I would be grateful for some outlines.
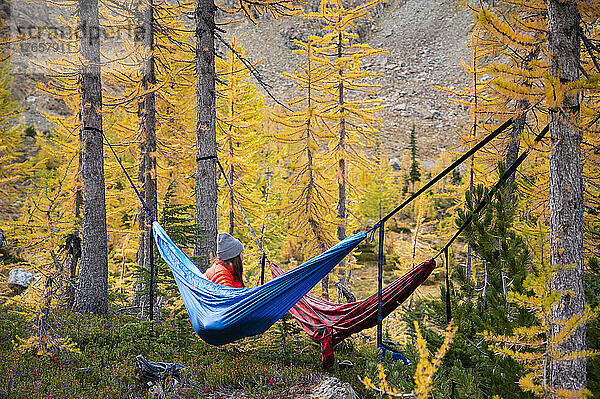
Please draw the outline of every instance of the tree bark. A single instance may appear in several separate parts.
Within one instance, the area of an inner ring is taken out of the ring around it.
[[[84,63],[81,76],[83,140],[82,159],[82,256],[74,309],[78,312],[105,314],[108,310],[108,272],[106,215],[103,146],[102,127],[102,93],[100,69],[100,30],[98,16],[98,0],[79,0],[80,50]]]
[[[234,235],[235,222],[234,205],[235,201],[233,189],[235,173],[234,175],[234,167],[233,162],[230,166],[229,181],[232,187],[229,190],[229,213],[228,217],[229,221],[229,226],[228,231],[230,235]],[[230,159],[233,160],[234,158],[233,144],[231,138],[229,138],[228,143],[229,143]],[[233,103],[231,107],[231,112],[230,116],[233,116]],[[231,133],[231,126],[228,127]],[[229,72],[233,74],[233,70]]]
[[[338,158],[338,183],[337,226],[337,239],[341,241],[346,238],[346,161],[344,157]],[[340,81],[338,87],[338,104],[340,111],[340,119],[338,143],[339,150],[344,153],[346,142],[346,129],[345,108],[343,71],[340,67],[339,74]],[[338,283],[345,288],[350,274],[345,272],[345,259],[338,264]],[[337,56],[338,60],[342,58],[343,54],[343,46],[342,33],[338,33]],[[342,289],[338,288],[337,297],[340,304],[344,297]]]
[[[139,111],[143,136],[143,140],[140,144],[140,155],[138,175],[138,179],[144,200],[151,212],[156,217],[157,213],[156,152],[156,118],[155,95],[154,91],[149,91],[144,96],[140,104]],[[144,44],[150,55],[144,62],[144,71],[142,82],[144,90],[150,90],[156,83],[154,51],[154,7],[152,1],[144,12]],[[151,230],[151,218],[140,203],[139,210],[139,235],[137,259],[140,270],[150,270],[150,245],[154,245]],[[138,276],[133,303],[136,306],[149,307],[148,296],[138,294],[147,288],[144,280],[144,276]]]
[[[477,70],[477,46],[473,46],[473,77],[474,99],[474,109],[473,130],[472,137],[476,139],[477,133],[478,113]],[[470,243],[467,243],[467,256],[465,274],[468,280],[470,280],[472,276],[472,249]],[[469,183],[469,189],[471,193],[473,193],[474,187],[474,154],[470,157],[469,176],[470,174]],[[475,276],[476,285],[480,286],[481,277],[477,272]],[[414,185],[413,187],[413,194],[414,192]]]
[[[81,209],[83,205],[82,183],[81,181],[83,157],[81,147],[83,140],[81,130],[79,133],[79,143],[80,149],[78,157],[77,173],[75,179],[75,195],[74,206],[75,228],[73,234],[75,236],[79,239],[80,232],[79,227],[81,224]],[[77,267],[81,254],[81,242],[79,242],[79,248],[77,256],[72,255],[69,270],[68,284],[65,295],[65,304],[68,309],[72,309],[74,305],[75,299],[77,280]]]
[[[520,138],[524,129],[526,118],[526,114],[522,114],[515,120],[509,133],[509,142],[506,149],[505,156],[505,166],[507,169],[515,162],[518,157],[520,148]],[[512,188],[514,184],[516,171],[509,176],[505,187]],[[519,110],[525,110],[529,105],[527,100],[519,100],[517,106]]]
[[[549,178],[550,182],[550,229],[551,265],[564,269],[554,275],[552,281],[552,289],[561,292],[560,300],[552,310],[552,335],[556,336],[562,329],[561,322],[583,311],[585,301],[583,287],[584,260],[583,255],[583,190],[580,152],[582,137],[577,128],[579,117],[579,98],[577,94],[565,93],[564,100],[549,111],[551,148]],[[552,73],[564,83],[577,80],[580,57],[580,47],[578,34],[579,14],[576,1],[548,0],[548,36],[552,65]],[[585,360],[577,359],[562,361],[551,359],[550,366],[550,386],[554,389],[579,390],[586,387],[586,367]],[[557,349],[567,354],[577,353],[585,349],[585,325],[577,328],[571,336],[559,345]]]
[[[199,237],[196,242],[193,256],[198,257],[199,267],[204,271],[209,267],[210,259],[216,252],[217,220],[216,205],[217,201],[216,166],[215,158],[217,147],[216,139],[215,72],[214,34],[215,28],[215,6],[213,0],[197,0],[195,10],[196,32],[196,57],[197,79],[196,91],[197,99],[197,147],[196,154],[197,158],[195,188],[195,221],[198,228]]]
[[[514,122],[510,132],[509,141],[505,154],[505,166],[507,169],[511,167],[518,157],[520,148],[520,138],[523,132],[525,126],[527,115],[523,112]],[[539,52],[539,47],[534,50],[529,52],[529,53],[522,63],[523,68],[528,70],[532,69],[529,65],[531,61],[537,57]],[[530,105],[528,99],[522,99],[517,101],[517,111],[524,111],[528,109]],[[513,187],[515,179],[516,171],[509,176],[507,183],[509,190]],[[531,88],[531,81],[526,81],[526,87]]]

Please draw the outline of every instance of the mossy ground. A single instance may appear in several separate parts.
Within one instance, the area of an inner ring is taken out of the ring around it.
[[[374,377],[377,373],[377,363],[383,361],[396,384],[409,386],[413,369],[379,357],[368,334],[361,335],[336,347],[336,360],[352,360],[354,368],[342,370],[337,365],[325,372],[321,367],[321,356],[317,346],[302,333],[291,333],[285,336],[286,344],[283,349],[281,329],[277,324],[262,336],[249,338],[221,347],[210,346],[195,336],[186,315],[169,319],[152,327],[148,321],[140,321],[131,317],[113,314],[108,316],[81,315],[65,312],[57,314],[53,325],[54,333],[72,339],[81,353],[52,352],[48,357],[16,351],[14,342],[17,336],[24,338],[31,334],[30,326],[14,306],[1,305],[0,313],[0,397],[13,399],[62,398],[144,398],[153,396],[135,374],[135,358],[139,353],[150,360],[181,363],[189,368],[184,373],[183,383],[174,387],[171,380],[163,384],[169,398],[295,398],[310,397],[310,391],[326,376],[335,376],[352,385],[362,398],[376,397],[373,392],[366,391],[359,380],[366,376]]]

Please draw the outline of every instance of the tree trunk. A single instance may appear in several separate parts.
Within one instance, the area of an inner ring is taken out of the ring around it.
[[[337,238],[339,241],[346,239],[346,161],[344,157],[340,157],[338,161],[338,182],[337,227]],[[343,155],[346,143],[346,134],[345,103],[344,95],[343,72],[340,67],[339,74],[340,82],[338,86],[338,105],[340,109],[340,118],[338,146]],[[338,264],[338,282],[341,286],[346,287],[350,272],[346,275],[345,268],[345,259]],[[343,45],[341,31],[338,35],[337,52],[338,59],[341,59],[343,55]],[[344,297],[342,289],[338,288],[337,297],[340,304]]]
[[[229,190],[229,217],[228,215],[229,222],[229,226],[228,230],[230,235],[234,235],[235,222],[234,205],[235,201],[233,189],[234,181],[234,167],[233,162],[230,166],[229,181],[232,187]],[[234,157],[233,144],[230,136],[228,141],[229,143],[230,158],[232,161]],[[230,116],[233,116],[233,106],[232,104]],[[228,127],[231,133],[231,126]],[[234,73],[231,70],[230,73]]]
[[[478,113],[478,103],[477,80],[477,46],[473,46],[473,76],[474,98],[474,110],[473,131],[472,135],[475,139],[477,135]],[[467,279],[470,280],[472,276],[472,249],[470,243],[467,243],[467,256],[465,274]],[[473,193],[474,185],[474,153],[470,159],[469,176],[470,174],[469,187],[470,192]],[[479,285],[481,277],[476,274],[475,279],[476,285]],[[414,194],[414,187],[413,192]]]
[[[520,142],[520,138],[523,132],[525,126],[527,115],[524,113],[514,121],[510,134],[509,144],[508,144],[505,155],[505,167],[509,169],[519,156]],[[538,56],[539,48],[529,52],[522,64],[523,69],[531,70],[530,62]],[[524,111],[528,109],[530,105],[528,100],[522,99],[517,101],[517,111]],[[507,181],[507,186],[510,190],[513,187],[515,179],[516,171],[512,173]],[[526,87],[531,88],[532,83],[529,81],[526,82]]]
[[[79,143],[80,149],[78,159],[77,173],[75,179],[75,196],[74,205],[75,229],[72,235],[79,239],[80,233],[79,227],[81,223],[81,209],[83,204],[81,180],[83,156],[81,149],[81,145],[83,140],[81,130],[79,133]],[[69,271],[68,284],[65,295],[65,304],[68,309],[72,309],[74,305],[76,289],[75,289],[77,282],[77,266],[81,256],[81,242],[79,242],[78,254],[75,257],[72,253]]]
[[[199,258],[199,267],[204,271],[208,268],[211,258],[216,252],[217,220],[216,205],[217,201],[216,166],[215,158],[217,149],[215,121],[216,117],[215,94],[215,55],[214,51],[215,7],[213,0],[197,0],[195,12],[196,30],[196,57],[197,79],[196,91],[197,99],[197,147],[196,154],[197,158],[195,188],[195,221],[198,228],[199,237],[196,242],[194,256]]]
[[[510,131],[510,136],[508,145],[505,154],[505,167],[508,169],[515,162],[518,157],[520,148],[520,140],[526,121],[526,114],[521,114],[514,122]],[[529,105],[528,100],[519,100],[517,106],[519,110],[525,110]],[[512,188],[514,184],[516,171],[509,176],[506,185],[507,188]]]
[[[582,137],[577,128],[579,117],[579,99],[577,94],[565,93],[564,100],[549,111],[551,152],[549,176],[550,192],[550,229],[551,263],[553,267],[564,268],[552,277],[552,289],[561,292],[560,300],[552,310],[552,335],[556,336],[562,329],[561,322],[583,311],[585,301],[583,287],[583,191],[580,152]],[[580,18],[576,1],[548,0],[548,35],[552,66],[552,73],[565,83],[577,80],[580,57],[580,49],[578,32]],[[586,367],[584,359],[576,359],[562,361],[551,359],[550,366],[550,386],[554,389],[579,390],[586,387]],[[560,344],[557,349],[568,355],[585,350],[585,326],[580,326],[570,337]]]
[[[157,214],[157,194],[156,171],[156,119],[155,96],[154,90],[145,94],[139,107],[139,114],[141,118],[141,124],[143,135],[143,140],[140,144],[140,154],[138,180],[142,195],[146,204],[156,218]],[[148,57],[144,62],[144,72],[142,83],[144,90],[149,90],[156,84],[154,51],[154,9],[152,1],[144,14],[144,44],[149,53]],[[137,260],[140,270],[150,271],[150,245],[154,245],[151,230],[151,218],[140,203],[139,210],[139,238]],[[139,293],[147,288],[143,276],[138,276],[135,289],[133,304],[144,308],[149,306],[148,297]]]
[[[106,314],[108,310],[108,272],[106,215],[103,146],[102,127],[102,93],[100,69],[100,33],[97,0],[79,0],[80,50],[83,61],[81,80],[83,137],[82,162],[82,256],[74,309],[78,312]]]

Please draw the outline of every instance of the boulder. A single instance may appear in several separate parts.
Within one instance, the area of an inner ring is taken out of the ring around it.
[[[26,288],[33,282],[34,282],[38,275],[35,273],[23,267],[20,267],[13,269],[9,272],[7,281],[8,283],[20,286]]]
[[[358,399],[357,395],[349,383],[343,383],[338,379],[334,377],[328,377],[312,391],[312,394],[315,399]]]
[[[401,168],[401,163],[400,159],[397,158],[393,158],[389,160],[389,165],[391,166],[394,171],[399,171],[403,168]]]

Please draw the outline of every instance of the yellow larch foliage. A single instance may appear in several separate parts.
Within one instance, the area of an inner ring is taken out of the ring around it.
[[[451,342],[458,329],[451,321],[447,327],[444,334],[444,340],[442,344],[437,350],[432,359],[427,347],[427,343],[422,336],[418,323],[415,320],[416,341],[416,345],[419,355],[419,360],[414,378],[415,382],[415,394],[420,399],[426,399],[433,388],[433,376],[439,367],[443,358],[448,350]]]
[[[382,124],[376,114],[381,108],[381,101],[377,99],[376,94],[380,86],[374,83],[374,79],[380,75],[363,69],[362,64],[366,58],[381,54],[387,53],[387,49],[374,49],[369,44],[359,42],[359,36],[355,33],[357,20],[370,17],[369,10],[382,2],[375,0],[362,3],[354,7],[347,7],[338,0],[321,0],[318,11],[305,13],[302,17],[318,21],[324,25],[324,35],[315,37],[314,43],[317,53],[323,61],[328,72],[321,88],[325,107],[331,116],[326,122],[333,135],[328,140],[329,151],[327,157],[331,173],[340,186],[338,196],[338,209],[343,206],[347,210],[353,209],[364,189],[364,185],[357,185],[348,177],[355,176],[360,171],[373,169],[374,165],[371,159],[366,155],[365,150],[373,146],[376,133]],[[346,216],[337,221],[339,225],[346,227],[348,220],[346,211]],[[341,204],[344,200],[340,195],[347,196],[346,202]]]
[[[266,206],[268,171],[273,169],[269,155],[268,137],[263,133],[264,101],[256,86],[250,83],[251,74],[242,60],[246,60],[247,56],[234,35],[229,43],[229,48],[222,58],[216,59],[217,77],[217,134],[218,156],[227,176],[219,176],[219,230],[228,232],[243,237],[246,244],[245,253],[258,257],[258,249],[239,206],[241,207],[252,226],[264,226],[261,210]],[[258,264],[257,259],[250,258],[247,263],[251,265]]]
[[[327,75],[326,61],[316,53],[314,42],[318,39],[312,35],[307,42],[295,41],[298,48],[295,53],[304,57],[304,63],[293,73],[284,75],[296,83],[299,95],[289,103],[290,110],[274,115],[272,119],[284,127],[277,138],[281,143],[288,144],[288,152],[285,156],[285,163],[284,167],[287,171],[288,192],[286,200],[282,207],[283,214],[290,218],[290,234],[307,240],[307,245],[303,245],[304,255],[309,256],[321,253],[333,243],[332,230],[333,212],[330,205],[333,199],[329,182],[324,172],[324,152],[325,140],[334,136],[327,123],[333,117],[325,108],[322,91]]]
[[[593,6],[597,3],[577,2],[582,13],[581,24],[581,45],[580,78],[574,82],[562,82],[552,75],[550,54],[547,38],[547,5],[545,1],[506,0],[497,2],[492,6],[481,4],[469,6],[473,13],[475,25],[471,33],[472,62],[463,62],[463,67],[473,78],[473,85],[461,91],[448,90],[459,102],[471,108],[472,124],[462,132],[460,148],[468,147],[510,116],[516,117],[526,110],[516,127],[511,127],[476,156],[473,166],[475,181],[490,184],[495,178],[495,170],[499,161],[505,161],[508,147],[514,135],[522,148],[528,146],[533,136],[548,123],[548,109],[556,107],[566,96],[579,94],[580,112],[577,124],[582,134],[582,163],[585,189],[584,196],[586,209],[591,209],[584,213],[586,252],[586,257],[593,256],[593,248],[598,245],[598,237],[590,233],[600,225],[600,213],[593,211],[600,208],[599,173],[600,156],[596,149],[600,143],[597,132],[600,115],[598,108],[600,67],[596,50],[600,38],[597,24],[600,8]],[[519,168],[516,181],[518,192],[528,199],[525,211],[530,219],[548,220],[549,214],[548,199],[548,176],[550,148],[545,140],[538,147]],[[463,192],[469,187],[464,183],[459,192]]]
[[[419,399],[425,399],[429,397],[433,387],[433,376],[438,369],[444,356],[447,352],[452,341],[458,329],[451,320],[443,334],[444,336],[444,341],[433,356],[427,348],[427,342],[422,336],[418,322],[415,321],[416,341],[416,346],[419,356],[419,361],[416,367],[416,371],[414,376],[415,388],[412,393],[403,393],[390,385],[386,378],[385,370],[381,364],[378,365],[378,380],[377,385],[372,379],[368,377],[363,378],[363,382],[367,388],[375,390],[391,398],[396,397],[415,397]]]

